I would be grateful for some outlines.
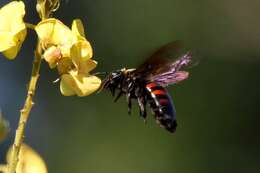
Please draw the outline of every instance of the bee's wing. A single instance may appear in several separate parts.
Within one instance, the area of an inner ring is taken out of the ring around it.
[[[140,76],[148,81],[152,81],[156,82],[160,85],[165,86],[172,84],[177,83],[187,78],[188,76],[188,72],[183,71],[179,71],[185,66],[189,65],[191,61],[192,56],[191,52],[187,52],[183,53],[184,51],[181,50],[182,46],[180,45],[182,45],[180,41],[175,41],[167,44],[160,48],[156,51],[142,64],[137,68],[134,72],[135,75]],[[174,59],[176,58],[178,59],[174,61],[171,59]]]
[[[162,71],[161,72],[154,75],[149,76],[149,78],[148,79],[157,83],[162,86],[166,86],[172,84],[177,83],[188,78],[189,73],[185,71],[180,71],[182,68],[190,64],[191,62],[192,54],[189,52],[187,52],[187,53],[183,55],[174,62],[169,65],[168,66],[166,70]]]
[[[142,64],[136,69],[134,73],[139,76],[141,76],[144,78],[149,78],[154,75],[167,71],[171,69],[172,61],[172,60],[170,59],[179,57],[179,53],[181,46],[181,45],[180,41],[175,41],[167,44],[160,48],[156,51]]]

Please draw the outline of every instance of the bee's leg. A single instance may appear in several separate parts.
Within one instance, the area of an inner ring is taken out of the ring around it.
[[[109,88],[113,97],[115,96],[115,93],[116,87],[113,87],[113,86]]]
[[[146,101],[144,97],[145,96],[141,96],[137,98],[139,107],[140,109],[140,116],[144,118],[145,120],[147,116],[146,107]]]
[[[135,89],[135,95],[137,98],[138,103],[140,111],[140,116],[144,118],[145,120],[146,116],[146,102],[144,94],[144,90],[142,88],[138,87]]]
[[[146,100],[144,96],[143,97],[143,104],[144,106],[143,117],[145,121],[147,116],[146,107]]]
[[[133,98],[133,94],[130,94],[133,92],[134,88],[134,83],[132,82],[130,82],[127,87],[126,98],[128,105],[128,114],[130,115],[131,114],[132,104],[131,99]]]
[[[128,114],[130,115],[131,114],[131,110],[132,106],[131,97],[130,93],[127,93],[126,96],[127,101],[128,105]]]
[[[118,94],[114,100],[115,103],[122,95],[123,93],[122,89]]]

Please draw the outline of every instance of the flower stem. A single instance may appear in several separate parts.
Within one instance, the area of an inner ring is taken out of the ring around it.
[[[25,23],[27,28],[34,30],[35,30],[35,28],[36,26],[32,24],[28,23]]]
[[[35,58],[33,64],[31,76],[27,93],[27,96],[23,107],[20,112],[20,118],[18,126],[15,137],[14,143],[12,147],[12,151],[10,161],[8,164],[8,168],[7,173],[15,173],[19,158],[19,154],[21,146],[23,142],[24,136],[24,132],[26,125],[31,109],[34,104],[33,99],[35,93],[37,81],[38,81],[41,62],[42,49],[40,43],[38,42],[36,51],[35,52]]]

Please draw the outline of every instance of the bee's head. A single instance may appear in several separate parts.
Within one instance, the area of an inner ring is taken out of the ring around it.
[[[101,90],[104,89],[109,89],[111,92],[113,96],[116,88],[120,88],[120,86],[124,80],[130,73],[131,72],[136,69],[130,69],[122,68],[122,69],[114,71],[108,74],[104,80],[102,81]]]
[[[110,91],[111,91],[113,95],[114,93],[116,88],[120,85],[122,80],[124,77],[124,70],[123,69],[115,71],[114,71],[108,74],[102,82],[101,89],[110,89]]]

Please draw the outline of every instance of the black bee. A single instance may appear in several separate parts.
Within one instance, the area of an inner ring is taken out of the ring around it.
[[[174,105],[170,95],[164,87],[170,84],[174,84],[188,78],[189,73],[185,71],[181,71],[181,67],[188,65],[191,61],[192,56],[190,52],[186,52],[182,54],[177,53],[180,47],[178,41],[176,41],[166,45],[162,47],[151,55],[145,62],[135,69],[128,69],[124,68],[111,73],[103,80],[102,85],[102,89],[109,89],[114,97],[116,90],[120,90],[118,94],[115,98],[115,102],[119,99],[121,95],[125,93],[128,104],[128,113],[131,114],[131,99],[137,99],[140,110],[140,116],[146,119],[147,114],[146,111],[146,104],[149,104],[155,116],[156,121],[158,122],[160,126],[166,128],[170,132],[175,132],[177,124],[176,121],[176,113]],[[177,60],[173,61],[168,58],[177,58]]]

